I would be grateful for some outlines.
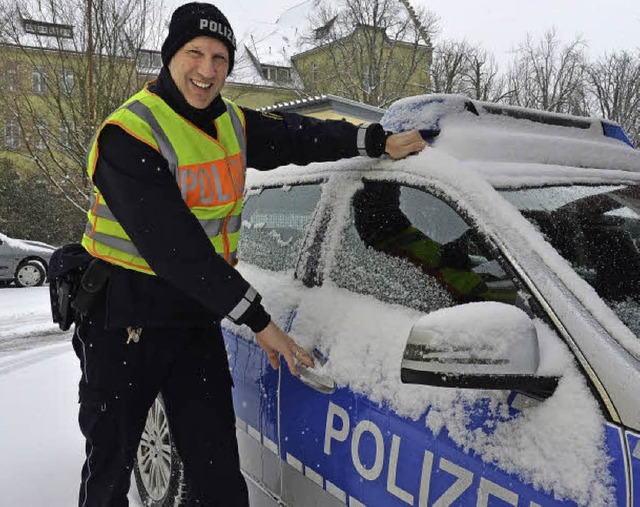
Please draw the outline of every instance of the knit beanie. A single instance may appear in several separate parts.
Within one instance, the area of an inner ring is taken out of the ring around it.
[[[226,46],[229,53],[229,60],[228,75],[233,70],[236,43],[233,31],[227,19],[221,11],[213,5],[208,3],[192,2],[183,5],[177,8],[172,15],[169,27],[169,32],[161,48],[162,63],[167,66],[177,51],[190,40],[199,36],[208,36],[221,40]]]

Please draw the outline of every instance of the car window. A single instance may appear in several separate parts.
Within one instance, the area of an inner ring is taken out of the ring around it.
[[[333,280],[340,286],[354,292],[370,295],[382,301],[406,306],[425,312],[466,302],[492,300],[515,304],[517,292],[514,282],[485,246],[479,234],[450,206],[440,198],[423,190],[390,182],[365,181],[362,188],[356,192],[352,200],[350,219],[331,274]]]
[[[306,229],[310,221],[321,194],[321,187],[317,184],[267,188],[250,191],[245,200],[242,217],[242,229],[238,251],[240,261],[250,263],[262,268],[274,271],[283,271],[295,269],[296,262]]]
[[[578,275],[590,284],[604,301],[631,330],[640,338],[640,186],[617,185],[597,186],[575,185],[502,191],[502,195],[519,209],[536,227],[562,256],[570,263]]]

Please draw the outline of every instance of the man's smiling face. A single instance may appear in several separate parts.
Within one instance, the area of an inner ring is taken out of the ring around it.
[[[203,109],[207,107],[220,92],[225,84],[229,63],[228,49],[224,43],[217,39],[205,36],[199,36],[189,41],[175,53],[168,66],[172,78],[188,103],[194,108]]]

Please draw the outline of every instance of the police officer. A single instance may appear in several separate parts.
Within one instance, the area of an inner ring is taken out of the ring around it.
[[[232,28],[224,15],[212,4],[192,3],[179,7],[172,15],[168,35],[162,47],[163,67],[157,80],[148,84],[108,117],[98,130],[90,150],[87,170],[95,189],[81,246],[109,268],[108,281],[75,331],[72,343],[81,363],[79,424],[87,443],[79,500],[81,506],[126,506],[132,466],[148,411],[158,393],[162,393],[175,443],[184,464],[189,505],[248,506],[246,485],[240,471],[231,394],[232,383],[220,328],[222,317],[250,328],[275,369],[281,354],[294,374],[296,370],[294,358],[308,366],[313,365],[310,355],[272,321],[255,289],[233,268],[236,258],[246,165],[263,171],[288,163],[304,164],[360,155],[403,157],[426,146],[416,131],[387,136],[379,124],[356,127],[341,121],[323,121],[287,114],[267,115],[239,107],[219,94],[233,67],[236,45]]]

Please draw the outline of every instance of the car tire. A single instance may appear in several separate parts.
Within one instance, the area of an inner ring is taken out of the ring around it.
[[[148,414],[140,444],[137,451],[134,472],[137,488],[143,504],[148,507],[167,507],[177,505],[183,505],[186,500],[186,484],[184,478],[184,468],[171,435],[165,407],[161,395],[159,395],[150,409]]]
[[[15,284],[19,287],[35,287],[43,285],[46,278],[46,274],[44,270],[41,262],[31,260],[20,264],[16,270],[15,275]]]

